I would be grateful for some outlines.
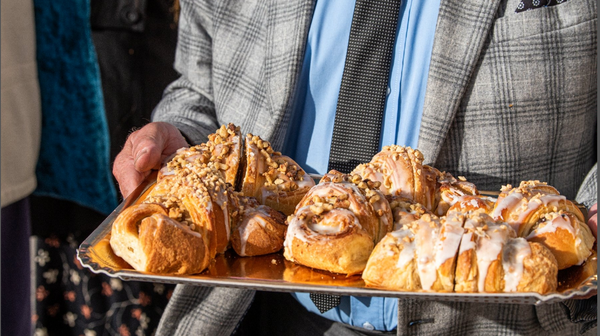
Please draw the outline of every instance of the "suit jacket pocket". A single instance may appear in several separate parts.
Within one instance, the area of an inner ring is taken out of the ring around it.
[[[537,35],[570,28],[597,19],[596,0],[571,0],[556,6],[545,7],[518,13],[508,13],[495,21],[492,33],[491,43],[501,43],[505,41],[531,37]]]

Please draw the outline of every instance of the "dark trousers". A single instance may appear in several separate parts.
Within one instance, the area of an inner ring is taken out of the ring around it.
[[[23,336],[31,336],[30,283],[29,239],[31,228],[29,213],[29,199],[27,198],[1,208],[1,230],[0,234],[1,240],[1,300],[1,335]]]

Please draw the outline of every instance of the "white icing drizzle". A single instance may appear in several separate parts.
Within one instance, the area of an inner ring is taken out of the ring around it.
[[[264,215],[264,211],[256,209],[252,209],[245,213],[243,222],[239,225],[238,230],[240,236],[241,250],[241,254],[245,256],[245,251],[248,239],[252,231],[252,228],[258,225],[264,229],[267,223],[265,221],[261,216]]]
[[[320,217],[320,223],[311,223],[312,219],[314,215],[309,206],[305,206],[296,210],[296,211],[288,225],[284,246],[289,255],[293,258],[292,243],[295,238],[309,244],[315,239],[326,240],[334,238],[336,234],[341,233],[353,227],[362,228],[360,222],[351,210],[340,208],[336,208],[323,213]]]
[[[302,179],[300,180],[295,181],[299,189],[308,188],[309,188],[315,185],[314,181],[308,174],[304,173],[302,176]]]
[[[504,290],[506,292],[515,292],[523,274],[523,260],[532,253],[528,242],[523,238],[515,238],[508,241],[504,247],[502,256],[503,264],[505,285]]]
[[[310,230],[316,233],[320,234],[329,235],[341,233],[342,227],[340,224],[331,226],[332,225],[326,225],[319,223],[310,223],[306,225]]]
[[[410,230],[399,230],[391,232],[391,234],[403,247],[398,256],[398,260],[396,266],[399,268],[403,268],[411,261],[415,258],[415,253],[416,247],[414,239],[414,233]],[[408,242],[403,238],[408,237]]]
[[[491,215],[494,219],[508,221],[508,218],[503,218],[502,213],[505,209],[511,212],[521,201],[525,197],[520,193],[514,192],[501,199],[494,210]]]
[[[461,240],[459,252],[459,255],[467,251],[475,248],[476,247],[476,243],[473,239],[473,232],[468,232],[463,234],[463,236]]]
[[[414,186],[410,178],[413,177],[412,167],[409,163],[410,168],[411,167],[409,172],[406,171],[405,166],[406,163],[401,154],[399,161],[394,161],[393,155],[387,155],[383,161],[383,165],[386,169],[389,174],[392,183],[390,191],[391,195],[399,195],[407,197],[414,200]]]
[[[573,228],[571,220],[569,216],[564,216],[558,215],[551,220],[540,223],[539,226],[526,237],[527,240],[534,237],[547,233],[554,233],[558,227],[559,228],[569,232],[574,238],[578,235],[579,231]]]
[[[439,230],[440,232],[439,222],[432,220],[431,222],[420,220],[417,223],[416,235],[415,240],[417,252],[416,251],[417,267],[423,291],[424,290],[430,290],[437,277],[437,269],[435,259],[435,251],[434,244],[439,238]],[[433,228],[431,227],[430,223],[434,223]]]
[[[165,216],[156,216],[158,226],[159,225],[169,225],[174,226],[186,232],[187,233],[200,238],[202,237],[200,233],[190,229],[187,225],[183,225],[172,219]],[[156,235],[157,230],[155,230],[153,234]]]
[[[440,237],[436,244],[436,250],[435,259],[436,269],[449,259],[454,258],[459,247],[463,233],[463,227],[464,218],[454,213],[448,215],[442,226]]]
[[[392,211],[395,211],[394,218],[394,222],[393,231],[396,231],[402,228],[403,225],[410,223],[419,219],[420,217],[419,213],[416,210],[408,211],[405,209],[396,208]]]
[[[160,172],[163,176],[174,175],[175,175],[175,171],[174,171],[167,166],[163,166],[160,170]]]
[[[379,189],[382,193],[386,194],[390,193],[390,192],[384,184],[385,177],[384,176],[373,164],[366,164],[362,166],[361,165],[362,171],[358,171],[358,174],[361,175],[363,179],[368,179],[372,181],[376,181],[381,182]]]
[[[442,193],[442,198],[449,206],[450,207],[457,203],[459,201],[460,201],[463,196],[465,196],[465,193],[459,189],[451,185],[449,185],[447,191]],[[471,200],[475,203],[474,206],[477,206],[477,202],[475,200]]]
[[[492,216],[494,219],[506,221],[517,233],[521,225],[531,213],[537,210],[542,204],[545,206],[556,206],[561,201],[566,200],[566,197],[562,195],[545,195],[529,200],[527,200],[521,192],[513,192],[502,199],[494,210]],[[503,218],[502,213],[506,209],[510,215],[509,218]],[[516,207],[520,207],[519,211],[517,211]]]
[[[485,292],[485,282],[490,264],[495,260],[497,260],[503,248],[513,231],[506,226],[501,224],[496,224],[492,221],[480,221],[480,222],[469,219],[467,219],[464,226],[465,228],[470,229],[475,236],[475,240],[478,272],[478,292]],[[469,246],[468,242],[466,247],[460,249],[468,250]],[[484,225],[488,225],[487,230],[483,230]]]
[[[340,182],[336,183],[332,182],[327,182],[314,186],[310,191],[310,197],[317,196],[323,198],[330,197],[336,195],[341,195],[345,194],[352,195],[357,199],[354,202],[353,197],[349,197],[350,203],[349,209],[356,214],[361,212],[361,207],[360,203],[364,203],[368,202],[365,197],[360,190],[354,183],[348,182]]]
[[[228,207],[228,198],[223,189],[218,190],[220,191],[213,190],[210,192],[212,201],[216,203],[221,209],[223,213],[225,229],[226,229],[227,240],[231,239],[230,238],[230,219]],[[212,204],[209,202],[206,208],[211,211],[213,210]],[[210,183],[206,182],[207,186]]]

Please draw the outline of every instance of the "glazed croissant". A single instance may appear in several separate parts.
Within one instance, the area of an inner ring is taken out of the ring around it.
[[[388,234],[375,248],[362,275],[365,283],[369,286],[395,290],[461,292],[490,292],[535,291],[543,294],[556,290],[557,282],[557,267],[555,259],[548,249],[537,243],[529,243],[522,238],[516,238],[514,231],[506,224],[496,222],[483,211],[478,211],[468,214],[453,211],[441,218],[426,215],[401,229]]]
[[[551,212],[545,215],[533,226],[531,231],[525,238],[531,242],[536,242],[545,246],[550,250],[557,260],[559,271],[574,265],[581,265],[592,253],[595,240],[587,224],[581,221],[575,214],[561,210],[557,212]]]
[[[405,225],[407,225],[419,219],[424,215],[429,215],[434,216],[431,212],[422,205],[411,200],[401,197],[392,197],[387,199],[391,200],[390,201],[390,206],[392,213],[394,225],[393,226],[393,231],[399,230]]]
[[[445,215],[455,204],[462,202],[460,205],[471,207],[463,202],[466,200],[473,200],[473,198],[469,198],[469,196],[474,196],[478,197],[479,193],[476,187],[473,183],[467,181],[464,177],[460,176],[456,178],[449,173],[445,172],[441,172],[434,168],[432,168],[437,174],[435,210],[432,211],[437,215],[441,216]],[[480,200],[475,200],[478,204],[472,206],[474,207],[485,206],[485,198]]]
[[[464,195],[455,199],[454,204],[448,208],[448,212],[454,211],[465,212],[474,212],[480,210],[490,215],[495,205],[495,199],[479,195]]]
[[[583,215],[577,206],[563,196],[553,187],[538,181],[523,181],[518,187],[514,188],[509,185],[503,187],[491,214],[494,219],[505,221],[513,227],[519,237],[525,237],[530,241],[539,243],[549,248],[557,259],[559,269],[564,269],[574,265],[579,265],[591,255],[595,239],[586,223]]]
[[[558,269],[556,260],[549,250],[540,244],[527,242],[524,238],[517,238],[514,231],[507,224],[495,221],[483,212],[477,212],[467,218],[464,225],[465,231],[462,239],[457,262],[455,292],[537,292],[541,294],[545,294],[556,290]]]
[[[432,291],[452,291],[454,284],[454,274],[456,257],[463,229],[462,224],[463,218],[458,215],[442,219],[429,215],[424,215],[420,219],[405,225],[400,229],[389,233],[375,248],[369,259],[362,276],[366,284],[370,286],[396,290],[404,290],[415,291],[419,290]]]
[[[240,132],[240,128],[230,123],[227,125],[222,125],[215,133],[208,135],[208,141],[199,145],[179,149],[172,157],[167,160],[167,164],[160,170],[156,180],[159,181],[166,177],[173,174],[176,165],[180,167],[187,165],[194,165],[199,166],[207,164],[210,162],[214,163],[214,167],[222,171],[226,183],[235,186],[242,159],[242,138]]]
[[[336,273],[355,274],[362,272],[374,245],[391,229],[393,222],[388,202],[378,190],[378,184],[367,180],[362,180],[357,174],[351,177],[332,171],[317,185],[308,192],[299,204],[294,214],[288,218],[288,228],[284,244],[284,257],[288,260],[310,267],[325,270]]]

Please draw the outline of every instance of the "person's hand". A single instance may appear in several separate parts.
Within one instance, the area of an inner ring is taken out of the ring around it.
[[[130,134],[123,148],[116,158],[113,167],[113,174],[117,180],[121,192],[124,198],[128,196],[150,173],[154,169],[159,169],[163,160],[172,154],[178,149],[189,145],[176,127],[168,123],[162,122],[153,122]]]
[[[590,209],[588,212],[588,221],[587,223],[595,238],[597,239],[597,204],[594,204]],[[597,295],[597,290],[592,290],[591,292],[586,295],[582,296],[575,296],[574,299],[587,299]]]
[[[592,206],[588,212],[588,225],[594,236],[597,240],[597,203]]]

